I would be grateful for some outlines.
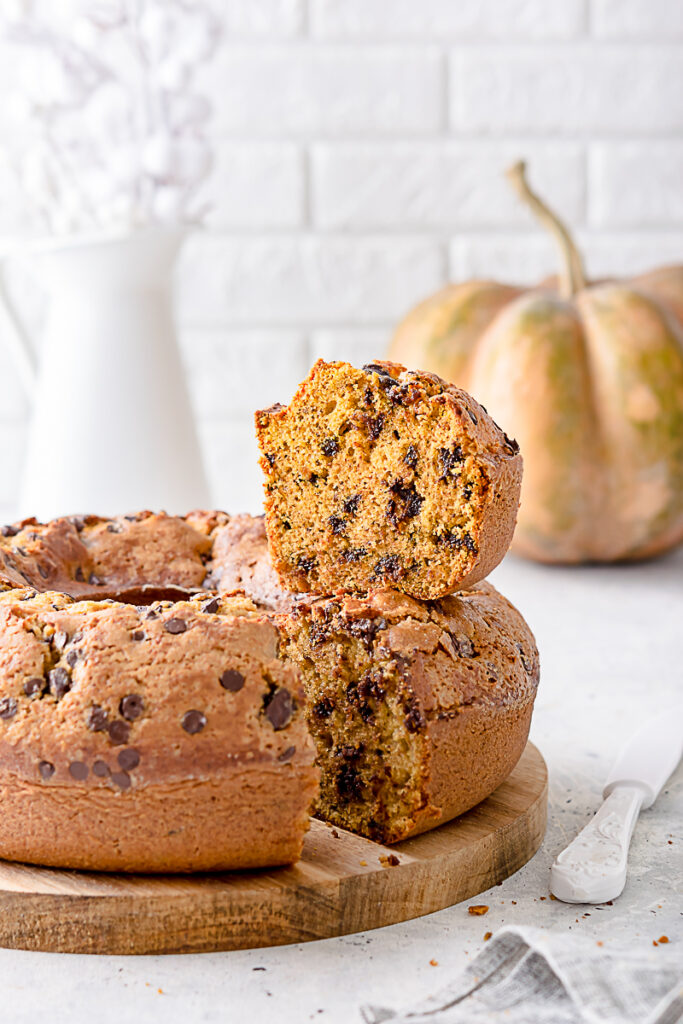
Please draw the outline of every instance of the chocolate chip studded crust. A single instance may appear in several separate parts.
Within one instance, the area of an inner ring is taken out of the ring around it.
[[[51,524],[21,524],[2,531],[0,610],[0,856],[45,865],[103,870],[144,871],[226,870],[289,863],[298,858],[317,789],[314,749],[303,715],[304,696],[296,666],[280,658],[278,628],[245,597],[224,597],[203,587],[220,568],[212,556],[213,538],[230,520],[225,514],[196,513],[184,519],[147,514],[131,520],[56,521]],[[76,594],[92,588],[124,599],[78,600],[65,593],[67,586]],[[64,592],[25,587],[28,580],[45,582],[44,571]],[[174,599],[158,600],[159,593],[170,593]]]
[[[523,463],[517,446],[469,395],[429,373],[408,371],[395,363],[379,362],[358,370],[346,363],[318,361],[287,407],[277,406],[255,414],[266,484],[266,524],[274,565],[286,588],[325,594],[340,590],[362,593],[373,587],[391,587],[423,600],[443,597],[484,578],[501,560],[511,541],[519,499]]]

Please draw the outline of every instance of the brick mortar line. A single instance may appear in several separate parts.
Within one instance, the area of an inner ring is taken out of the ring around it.
[[[380,330],[388,330],[395,326],[402,314],[398,314],[394,320],[384,321],[373,320],[355,323],[349,319],[331,320],[320,319],[315,321],[307,317],[302,317],[295,323],[278,320],[270,321],[263,321],[239,320],[227,318],[223,320],[215,319],[203,321],[199,320],[178,320],[179,330],[218,330],[232,331],[238,328],[243,328],[259,330],[284,330],[299,329],[302,333],[310,335],[316,331],[343,330],[358,332]],[[436,285],[432,292],[437,290],[444,285]]]
[[[600,35],[593,32],[582,30],[571,36],[549,36],[490,37],[478,34],[470,35],[466,33],[445,37],[442,32],[431,35],[406,34],[379,38],[375,35],[348,36],[296,33],[290,36],[226,37],[220,52],[242,52],[250,54],[266,48],[272,51],[306,50],[312,52],[325,49],[351,50],[360,46],[365,52],[394,50],[411,51],[422,55],[426,50],[447,52],[458,46],[471,46],[480,49],[489,48],[496,50],[506,48],[510,50],[523,49],[531,51],[551,46],[565,48],[581,46],[585,48],[613,47],[619,49],[648,47],[652,49],[662,47],[674,48],[683,44],[683,32],[663,32],[659,35],[638,33],[631,36]]]
[[[449,124],[441,134],[425,135],[413,135],[409,133],[377,137],[377,132],[366,135],[353,132],[344,135],[312,134],[293,138],[289,135],[277,136],[254,135],[250,136],[223,134],[211,136],[211,143],[226,147],[251,147],[256,148],[277,147],[299,150],[307,146],[335,146],[404,145],[408,146],[425,145],[434,146],[443,142],[455,144],[479,144],[493,147],[516,144],[532,144],[546,143],[549,148],[557,144],[578,145],[608,145],[646,142],[676,143],[683,142],[683,128],[660,135],[639,135],[632,133],[611,136],[602,134],[586,135],[561,134],[551,131],[545,132],[542,136],[530,134],[528,129],[519,133],[497,132],[493,135],[484,132],[456,131]]]
[[[363,227],[353,227],[346,228],[313,226],[311,230],[299,231],[294,228],[271,229],[238,227],[225,229],[212,229],[202,232],[202,236],[217,240],[229,241],[235,239],[312,242],[319,241],[353,241],[380,242],[389,237],[409,242],[419,242],[432,241],[435,246],[467,236],[502,236],[532,238],[537,237],[549,237],[540,227],[533,232],[521,225],[504,224],[497,226],[468,223],[460,227],[452,226],[438,234],[428,225],[423,228],[411,227],[409,231],[399,226],[374,227],[370,230]],[[618,238],[631,235],[673,237],[683,232],[683,219],[679,224],[669,225],[638,224],[626,226],[622,225],[592,225],[584,221],[572,221],[572,227],[589,232],[591,237],[608,236]]]
[[[367,133],[356,131],[330,135],[323,133],[291,131],[281,135],[265,134],[245,135],[223,131],[211,137],[211,142],[234,145],[277,145],[295,147],[317,144],[326,145],[342,144],[393,143],[418,144],[424,142],[450,141],[468,143],[509,144],[521,138],[532,144],[542,142],[551,143],[573,143],[585,145],[593,141],[611,143],[622,141],[644,142],[657,141],[683,141],[683,127],[666,131],[661,130],[608,134],[605,129],[597,130],[597,134],[581,133],[572,130],[562,133],[529,127],[513,133],[484,128],[477,132],[470,129],[460,129],[457,125],[450,124],[438,130],[413,134],[404,129],[396,134],[380,129],[368,129]]]

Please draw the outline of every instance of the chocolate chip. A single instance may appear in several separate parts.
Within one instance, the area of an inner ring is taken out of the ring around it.
[[[294,755],[296,751],[296,746],[288,746],[278,757],[278,762],[284,762],[289,761]]]
[[[385,426],[385,416],[381,412],[376,418],[368,417],[368,434],[372,440],[377,440]]]
[[[158,616],[158,612],[153,609],[149,609],[149,610],[146,615],[146,619],[149,620],[153,620],[157,618]]]
[[[505,444],[511,453],[516,454],[520,451],[518,442],[514,439],[510,438],[505,432],[504,437]]]
[[[76,761],[69,764],[69,772],[73,778],[79,781],[82,781],[86,779],[89,773],[88,767],[84,762]]]
[[[385,698],[387,687],[386,678],[380,669],[369,669],[361,678],[358,683],[358,695],[365,701],[372,699],[379,701]]]
[[[137,642],[141,641],[145,639],[145,635],[144,631],[136,630],[131,635],[132,640]]]
[[[80,582],[84,582],[85,579],[83,570],[81,566],[75,568],[74,577],[75,581]]]
[[[386,628],[387,624],[385,619],[381,617],[372,618],[366,617],[362,617],[349,620],[346,624],[346,628],[350,635],[365,641],[367,649],[370,650],[374,639],[378,631]]]
[[[121,790],[130,788],[131,782],[130,776],[125,772],[116,772],[111,774],[111,779]]]
[[[38,693],[42,693],[45,686],[45,682],[43,678],[35,677],[24,682],[24,692],[26,696],[32,696]]]
[[[415,733],[421,730],[425,727],[426,723],[424,716],[417,705],[413,704],[409,709],[405,717],[404,723],[408,732]]]
[[[367,555],[367,550],[362,547],[357,548],[350,548],[341,553],[340,557],[340,561],[350,563],[360,561],[361,558]]]
[[[182,728],[188,733],[192,735],[199,733],[203,730],[207,723],[206,716],[199,710],[192,709],[187,711],[183,716],[181,722]]]
[[[450,448],[440,448],[438,454],[439,459],[441,463],[441,472],[440,481],[445,481],[450,477],[457,477],[459,474],[455,471],[455,467],[462,463],[464,458],[463,452],[460,445],[455,444]]]
[[[54,696],[59,700],[71,689],[72,681],[70,676],[66,669],[62,667],[57,667],[49,672],[48,676],[50,689]]]
[[[126,748],[117,755],[118,763],[122,770],[127,771],[134,769],[140,764],[140,753],[134,748]]]
[[[187,624],[184,619],[176,618],[170,618],[164,624],[164,629],[168,632],[174,635],[184,633],[187,629]]]
[[[213,614],[218,612],[220,607],[220,601],[216,596],[208,601],[201,605],[201,611],[208,614]]]
[[[122,527],[118,524],[113,522],[109,522],[106,526],[107,532],[118,533],[122,532]]]
[[[136,720],[143,713],[144,707],[144,702],[141,696],[135,694],[131,694],[123,697],[119,705],[119,711],[123,718],[131,722]]]
[[[412,444],[410,444],[403,459],[404,464],[410,468],[414,469],[416,468],[419,456],[417,449]]]
[[[392,376],[390,372],[383,367],[375,364],[367,364],[363,369],[377,374],[380,387],[384,390],[392,404],[397,405],[404,405],[404,400],[408,394],[408,387]]]
[[[402,573],[401,563],[397,555],[385,555],[376,564],[373,576],[376,578],[388,577],[395,581]]]
[[[315,556],[309,555],[300,555],[297,560],[297,566],[299,570],[305,573],[309,573],[313,571],[317,564],[317,560]]]
[[[220,683],[223,688],[230,692],[234,693],[241,690],[245,683],[245,677],[238,671],[234,669],[227,669],[220,677]]]
[[[100,586],[104,585],[104,581],[98,576],[93,572],[91,572],[88,578],[88,583],[91,585]]]
[[[0,534],[4,537],[14,537],[20,532],[20,528],[16,526],[10,525],[5,525],[0,528]]]
[[[308,635],[308,639],[311,646],[315,647],[327,640],[329,636],[329,629],[325,623],[317,622],[313,622],[310,627]]]
[[[288,690],[282,687],[275,690],[275,693],[269,694],[264,703],[264,712],[274,729],[277,731],[287,726],[291,720],[294,712],[295,705],[292,697]]]
[[[340,447],[338,440],[332,437],[324,439],[321,445],[321,449],[324,455],[328,457],[332,457],[339,453]]]
[[[365,371],[374,373],[381,377],[388,378],[393,381],[394,379],[386,368],[378,364],[370,363],[371,364],[366,364],[361,368]]]
[[[115,719],[108,725],[107,730],[110,740],[115,745],[121,745],[127,743],[130,731],[130,726],[125,722],[119,719]]]
[[[346,763],[339,768],[336,775],[335,782],[339,797],[342,802],[347,803],[355,799],[360,799],[362,796],[362,785],[357,768],[352,764]]]
[[[42,565],[38,565],[38,569],[39,573],[43,579],[47,579],[50,574],[49,570]]]
[[[459,533],[457,529],[450,530],[446,529],[440,534],[434,535],[434,540],[436,544],[445,544],[449,547],[455,550],[459,550],[463,547],[474,554],[479,553],[469,533]]]
[[[271,467],[273,467],[275,462],[275,455],[272,453],[264,453],[264,456],[266,460]]]
[[[335,703],[330,697],[324,697],[313,706],[313,713],[317,718],[326,719],[331,715],[335,707]]]
[[[38,769],[41,776],[44,780],[51,778],[55,771],[54,765],[48,761],[43,761],[39,762]]]
[[[2,697],[0,700],[0,719],[8,720],[15,716],[18,710],[16,700],[11,697]]]
[[[344,512],[349,515],[356,515],[361,499],[361,494],[355,494],[344,500],[342,507]]]
[[[328,523],[334,535],[343,535],[347,527],[346,521],[341,517],[333,515],[328,518]]]
[[[98,705],[93,705],[90,710],[86,722],[87,728],[95,732],[107,731],[108,727],[108,712],[102,707]]]
[[[110,772],[109,765],[108,767],[107,763],[101,760],[97,760],[93,763],[92,770],[93,774],[98,777],[102,778],[108,776]]]
[[[395,526],[416,516],[420,513],[421,507],[425,498],[417,492],[414,484],[405,485],[400,481],[396,481],[389,487],[394,497],[388,500],[386,515],[387,519]]]
[[[478,420],[475,414],[468,407],[467,411],[468,415],[473,423],[476,425],[478,422]]]

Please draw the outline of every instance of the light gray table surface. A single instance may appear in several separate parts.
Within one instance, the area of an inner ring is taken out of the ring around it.
[[[202,1021],[286,1024],[313,1021],[338,1024],[359,1021],[359,1003],[396,1006],[406,1005],[446,984],[482,948],[484,934],[505,924],[522,923],[585,935],[591,942],[624,946],[683,964],[683,770],[679,767],[653,808],[642,814],[633,839],[627,888],[613,906],[576,907],[549,900],[548,871],[553,858],[585,823],[598,805],[604,776],[620,744],[645,718],[683,698],[683,549],[662,559],[632,566],[566,568],[542,567],[509,556],[490,578],[524,613],[536,635],[541,655],[541,683],[531,734],[547,760],[550,772],[549,824],[543,847],[530,863],[502,884],[474,899],[424,918],[371,932],[295,946],[225,953],[162,957],[93,957],[0,950],[0,1020],[18,1024],[42,1022],[184,1024]],[[489,904],[487,916],[468,916],[469,903]],[[652,946],[664,934],[670,943]]]

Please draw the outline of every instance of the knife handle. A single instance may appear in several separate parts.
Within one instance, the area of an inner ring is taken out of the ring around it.
[[[558,899],[571,903],[602,903],[617,897],[625,887],[628,850],[633,830],[646,794],[642,787],[616,784],[594,817],[572,842],[556,859],[551,869],[551,891]]]

